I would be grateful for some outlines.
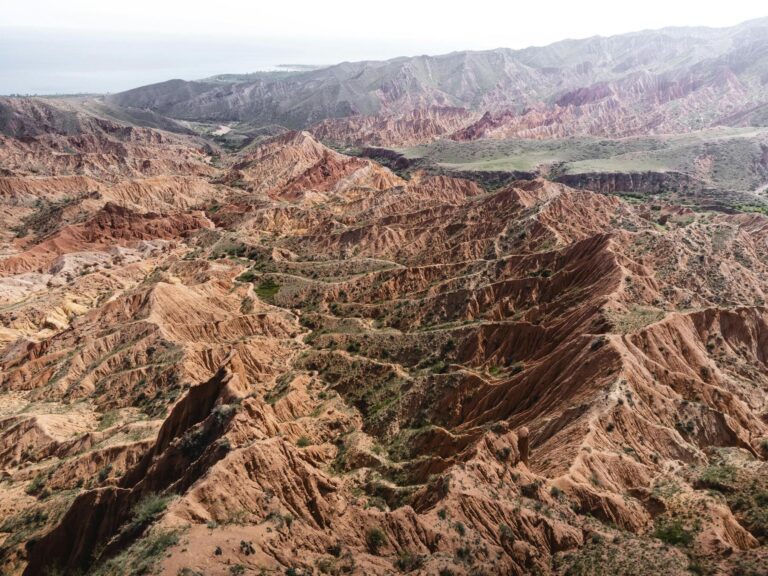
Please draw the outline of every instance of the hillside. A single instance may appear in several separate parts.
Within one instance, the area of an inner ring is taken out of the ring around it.
[[[286,132],[232,152],[192,135],[106,118],[84,104],[46,100],[4,99],[0,145],[0,319],[0,561],[7,574],[171,575],[320,574],[759,574],[768,561],[767,470],[768,217],[755,213],[729,213],[682,205],[675,196],[626,200],[533,176],[491,189],[474,180],[414,168],[400,176],[374,160],[333,151],[308,132]]]
[[[764,109],[768,96],[768,20],[762,19],[723,29],[679,28],[561,42],[544,47],[519,50],[500,49],[486,52],[457,52],[440,56],[422,56],[378,62],[349,62],[321,69],[234,82],[174,80],[125,92],[107,98],[112,105],[149,110],[177,119],[216,122],[243,122],[258,125],[280,124],[293,129],[306,129],[316,125],[325,140],[341,143],[386,145],[424,142],[443,135],[462,140],[491,137],[546,138],[572,136],[626,136],[683,131],[721,125],[764,125]],[[426,114],[437,119],[439,127],[424,131],[417,117]],[[463,109],[461,121],[442,121],[446,110]],[[361,122],[366,130],[373,123],[384,124],[372,132],[361,132]],[[395,132],[386,126],[399,125]]]
[[[768,131],[764,128],[718,128],[680,134],[612,139],[594,137],[534,140],[520,139],[481,139],[468,142],[441,140],[418,146],[401,148],[394,151],[402,166],[429,167],[448,172],[487,178],[494,174],[539,174],[575,187],[610,193],[629,193],[643,196],[659,194],[696,205],[708,202],[733,207],[752,205],[756,210],[766,206],[765,185],[768,180]],[[367,153],[375,155],[376,149]]]

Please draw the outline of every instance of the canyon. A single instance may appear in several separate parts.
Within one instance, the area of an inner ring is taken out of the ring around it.
[[[105,97],[0,98],[0,563],[4,575],[426,574],[430,575],[763,574],[768,563],[768,210],[764,197],[768,155],[765,134],[767,20],[727,29],[678,29],[560,43],[549,47],[358,63],[247,80],[170,82]],[[648,166],[674,149],[676,165]],[[610,169],[594,164],[622,156]]]

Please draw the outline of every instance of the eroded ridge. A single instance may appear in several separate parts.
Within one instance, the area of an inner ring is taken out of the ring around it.
[[[616,574],[757,571],[766,561],[766,407],[768,218],[697,211],[670,204],[633,203],[536,178],[490,191],[473,181],[416,171],[407,180],[370,160],[352,158],[327,148],[307,132],[286,133],[236,154],[208,150],[194,137],[144,127],[138,132],[46,103],[44,124],[34,101],[16,110],[20,135],[10,135],[0,154],[8,173],[0,178],[1,217],[6,221],[0,264],[0,511],[0,555],[8,574],[260,573],[592,574],[597,566]],[[102,172],[102,152],[87,152],[93,138],[114,142],[117,171]],[[32,172],[29,159],[48,158],[56,145],[61,156]]]

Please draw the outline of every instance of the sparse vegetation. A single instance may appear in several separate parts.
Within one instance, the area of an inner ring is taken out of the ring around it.
[[[127,549],[116,556],[102,563],[98,561],[90,573],[94,576],[132,576],[140,574],[151,574],[167,549],[179,544],[180,532],[167,530],[155,530],[135,542]]]
[[[666,313],[662,310],[650,307],[635,305],[631,305],[625,310],[618,312],[612,312],[607,314],[613,324],[616,331],[622,333],[629,333],[637,331],[646,326],[662,319]]]
[[[628,139],[580,138],[532,140],[522,139],[480,139],[467,142],[441,140],[429,144],[398,150],[411,160],[421,158],[447,171],[459,171],[463,174],[521,171],[534,172],[541,167],[549,167],[549,178],[606,173],[694,173],[697,161],[705,154],[713,163],[712,179],[718,193],[740,190],[753,190],[763,182],[758,160],[761,156],[760,144],[765,138],[765,129],[737,128],[726,131],[711,129],[683,134],[661,136],[651,135]],[[768,206],[752,201],[735,201],[732,206],[741,211],[768,213]],[[652,190],[658,194],[668,194],[670,190],[684,192],[688,186],[683,182],[677,185],[672,180],[667,186],[662,183]],[[635,193],[635,190],[618,190],[625,193]]]
[[[253,270],[249,269],[244,272],[235,279],[239,282],[247,283],[252,282],[257,278],[257,274]]]
[[[399,554],[395,562],[395,567],[402,572],[410,572],[421,569],[424,565],[424,556],[416,555],[410,552],[404,552]]]
[[[106,481],[112,471],[113,466],[111,464],[107,464],[99,470],[98,476],[98,480],[101,484]]]
[[[150,493],[138,502],[132,510],[131,526],[140,527],[151,523],[159,517],[164,512],[172,497],[154,493]]]
[[[261,281],[255,289],[257,295],[264,300],[268,301],[272,301],[280,289],[280,284],[271,278],[268,278]]]
[[[302,436],[300,437],[299,437],[296,443],[298,447],[303,448],[307,447],[311,445],[311,440],[306,436]]]
[[[382,122],[365,111],[393,98],[424,82],[451,93],[459,84],[439,78],[451,66],[414,66],[391,87],[365,72],[339,93],[319,90],[337,116],[310,129],[329,138],[336,130],[358,141],[426,129],[406,157],[384,149],[339,147],[362,158],[340,158],[286,116],[295,132],[245,117],[221,127],[212,120],[168,120],[163,133],[99,118],[83,126],[50,118],[21,111],[3,128],[41,134],[18,141],[6,134],[1,149],[13,152],[4,174],[6,225],[21,224],[3,250],[3,390],[0,405],[6,439],[1,483],[0,563],[16,574],[38,559],[83,567],[95,576],[153,575],[174,546],[173,570],[188,576],[207,570],[225,574],[341,575],[371,572],[482,576],[512,571],[577,576],[760,574],[768,542],[768,439],[765,435],[765,235],[768,210],[768,126],[668,133],[663,113],[653,136],[551,138],[581,130],[638,130],[636,122],[622,123],[623,67],[647,71],[647,57],[605,58],[613,39],[596,52],[567,54],[574,43],[564,43],[553,60],[536,51],[462,56],[458,70],[486,62],[458,87],[503,98],[508,58],[524,58],[531,71],[548,61],[537,90],[557,90],[545,104],[482,116],[453,102]],[[651,89],[664,114],[698,112],[706,122],[746,123],[725,100],[709,113],[686,90],[713,96],[697,82],[638,82],[633,71],[632,91]],[[748,82],[715,82],[747,99],[768,67],[727,57],[703,83],[749,72]],[[660,67],[667,72],[682,61],[694,77],[710,63],[709,32]],[[233,105],[265,90],[214,79],[223,89],[195,100]],[[580,71],[571,80],[596,75],[610,82],[585,90],[558,81],[555,61]],[[343,100],[357,97],[361,85],[389,87],[349,118]],[[76,120],[94,105],[106,113],[119,96],[66,103]],[[499,140],[491,125],[511,119],[532,138]],[[105,197],[35,200],[87,188],[91,174]],[[591,124],[574,101],[611,116],[611,126]],[[177,81],[152,88],[154,101],[173,101]],[[403,183],[363,157],[380,158],[411,181]],[[283,108],[285,115],[311,113],[312,94],[303,105]],[[630,42],[666,50],[677,34],[664,32],[664,42]],[[142,107],[127,112],[161,123],[162,116]],[[569,125],[544,123],[551,105]],[[190,521],[189,539],[166,528]],[[577,193],[551,181],[602,191]],[[189,86],[191,93],[207,92],[206,80]],[[333,68],[335,75],[366,66],[355,64]],[[39,153],[52,151],[56,162],[48,166]],[[722,44],[742,46],[734,32]],[[768,121],[762,98],[755,114]],[[260,140],[284,133],[260,149]]]
[[[687,547],[691,545],[694,539],[694,534],[691,530],[687,529],[682,520],[678,519],[669,519],[658,524],[653,534],[655,538],[657,538],[663,542],[670,545]]]
[[[382,547],[386,544],[387,540],[383,531],[379,528],[371,528],[366,533],[366,544],[369,550],[372,554],[377,555]]]
[[[27,486],[25,490],[27,494],[37,496],[41,494],[46,484],[47,478],[45,474],[41,473],[36,475],[33,479]]]
[[[735,478],[736,471],[733,466],[725,465],[711,465],[706,468],[700,477],[698,483],[703,487],[716,490],[724,491],[732,489]]]
[[[115,410],[111,410],[103,414],[99,422],[98,430],[101,431],[109,428],[116,424],[119,419],[119,411]]]

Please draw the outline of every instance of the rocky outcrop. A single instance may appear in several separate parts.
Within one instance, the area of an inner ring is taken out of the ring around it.
[[[160,431],[155,443],[142,460],[121,479],[119,486],[86,491],[76,499],[56,528],[43,538],[29,546],[29,562],[23,574],[31,576],[41,574],[53,569],[72,571],[87,569],[94,561],[108,558],[113,549],[126,546],[136,535],[128,531],[118,532],[131,518],[132,510],[144,495],[160,492],[171,486],[183,491],[217,459],[221,458],[227,450],[221,445],[213,445],[231,413],[224,408],[214,411],[216,405],[223,406],[239,397],[241,390],[237,377],[223,366],[210,381],[191,388],[187,395],[172,410]],[[194,427],[194,442],[194,450],[182,441]]]
[[[610,173],[575,173],[556,176],[555,181],[560,182],[574,188],[590,190],[607,194],[620,193],[632,193],[646,195],[653,195],[668,192],[685,192],[706,187],[705,183],[687,174],[676,172],[656,172]]]
[[[9,574],[117,570],[171,574],[253,572],[566,574],[590,562],[620,572],[684,574],[693,560],[714,573],[765,556],[765,534],[760,511],[765,474],[768,221],[762,214],[701,212],[654,197],[653,203],[579,189],[538,177],[489,187],[470,179],[409,166],[406,181],[370,159],[345,156],[326,147],[309,133],[295,132],[217,159],[210,181],[202,174],[96,180],[81,176],[12,176],[0,188],[5,216],[37,214],[24,237],[1,236],[0,379],[0,556]],[[662,185],[655,173],[593,182],[609,193],[629,184],[652,192]],[[593,106],[617,92],[567,91],[561,106]],[[687,83],[657,86],[660,101],[679,96]],[[99,189],[61,204],[65,196],[94,181]],[[171,140],[159,139],[162,154],[187,154]],[[57,208],[49,229],[40,225],[46,208]],[[49,141],[26,142],[43,156]]]
[[[164,217],[154,213],[138,214],[109,202],[88,221],[82,224],[66,226],[16,255],[0,260],[0,271],[9,274],[17,274],[30,271],[45,271],[64,253],[71,252],[104,250],[113,246],[126,246],[142,240],[178,238],[189,232],[210,227],[211,223],[200,212]]]
[[[323,145],[307,132],[300,132],[278,137],[254,149],[233,166],[230,180],[246,187],[249,192],[296,201],[302,198],[331,193],[343,193],[350,188],[365,187],[380,190],[397,185],[400,181],[398,177],[375,163],[362,159],[347,157],[333,151]]]
[[[315,137],[323,141],[352,146],[411,146],[425,143],[456,132],[472,122],[476,114],[464,108],[458,107],[432,107],[416,109],[405,114],[389,114],[373,116],[353,116],[349,118],[326,120],[309,128]]]

